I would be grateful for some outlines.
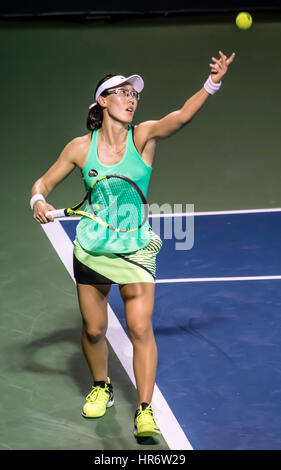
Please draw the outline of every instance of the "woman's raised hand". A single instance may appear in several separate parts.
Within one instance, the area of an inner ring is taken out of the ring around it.
[[[233,61],[235,57],[235,53],[234,52],[227,58],[228,57],[222,53],[224,52],[220,51],[219,50],[220,59],[216,59],[215,57],[212,57],[212,61],[214,62],[209,64],[211,68],[211,77],[213,82],[215,83],[219,83],[224,75],[227,73],[228,67]]]

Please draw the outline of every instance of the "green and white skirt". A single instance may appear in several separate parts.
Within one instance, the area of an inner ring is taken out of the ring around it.
[[[131,253],[126,254],[110,253],[89,253],[83,249],[76,238],[74,245],[74,254],[73,258],[74,276],[77,283],[86,284],[124,284],[140,282],[148,282],[155,283],[156,273],[156,257],[162,246],[162,239],[150,229],[151,238],[149,243],[146,247]]]

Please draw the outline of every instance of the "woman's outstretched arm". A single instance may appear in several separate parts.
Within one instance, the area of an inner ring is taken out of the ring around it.
[[[189,123],[202,107],[210,95],[205,86],[201,89],[185,102],[181,109],[175,111],[167,115],[163,118],[157,121],[146,121],[139,125],[143,127],[147,140],[154,139],[156,140],[166,138],[177,132],[188,123]],[[220,59],[212,58],[213,62],[209,64],[211,69],[210,76],[212,81],[215,86],[220,83],[223,76],[227,73],[228,67],[234,59],[236,53],[234,53],[228,58],[219,50]]]

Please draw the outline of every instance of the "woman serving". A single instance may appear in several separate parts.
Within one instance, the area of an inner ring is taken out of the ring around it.
[[[111,284],[118,284],[121,297],[123,301],[128,332],[133,345],[133,365],[138,395],[138,402],[134,420],[134,435],[139,436],[147,436],[158,435],[160,431],[154,419],[151,403],[155,381],[157,364],[157,350],[152,325],[155,286],[156,258],[162,244],[161,239],[152,231],[148,222],[137,232],[121,234],[112,231],[109,237],[106,232],[97,232],[93,220],[82,217],[77,226],[73,260],[79,305],[82,317],[82,348],[93,378],[93,388],[86,398],[82,413],[85,418],[97,418],[103,416],[108,408],[114,404],[113,388],[108,375],[108,348],[106,339],[107,323],[107,303]],[[88,134],[74,139],[67,144],[56,161],[44,175],[35,182],[32,189],[31,205],[34,219],[41,224],[53,221],[52,215],[45,215],[55,208],[46,202],[46,198],[56,185],[76,167],[80,168],[87,191],[95,181],[105,175],[119,174],[132,180],[146,197],[148,189],[156,143],[160,139],[167,138],[182,129],[199,111],[210,95],[214,94],[221,86],[221,81],[234,57],[234,53],[228,58],[220,51],[220,59],[212,58],[211,73],[208,79],[200,90],[185,102],[181,109],[174,111],[158,121],[145,121],[133,127],[132,122],[144,84],[139,74],[126,77],[119,75],[108,75],[99,82],[95,91],[95,102],[90,106],[87,122]]]

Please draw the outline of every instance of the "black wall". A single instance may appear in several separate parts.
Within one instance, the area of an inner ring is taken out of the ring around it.
[[[176,0],[170,1],[146,0],[136,3],[131,0],[123,0],[121,7],[119,1],[102,0],[97,2],[86,0],[59,0],[53,1],[41,0],[40,2],[31,0],[23,2],[20,0],[13,0],[9,2],[6,0],[0,5],[0,16],[21,15],[27,16],[34,15],[73,14],[85,14],[90,13],[98,15],[104,13],[113,14],[136,14],[140,15],[157,13],[164,14],[175,12],[205,12],[220,11],[225,12],[230,11],[251,10],[249,11],[260,10],[277,10],[281,9],[281,0],[213,0],[212,2],[204,0]]]

